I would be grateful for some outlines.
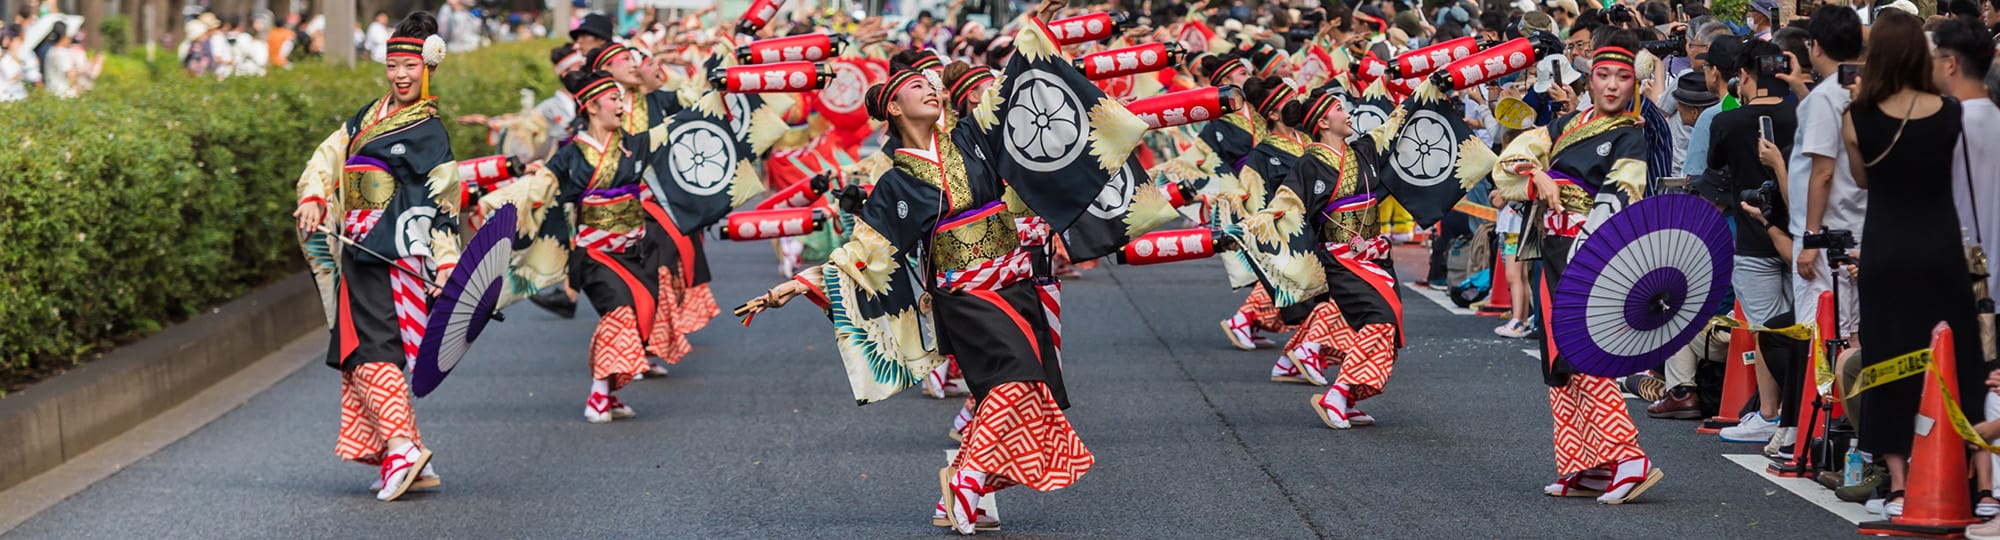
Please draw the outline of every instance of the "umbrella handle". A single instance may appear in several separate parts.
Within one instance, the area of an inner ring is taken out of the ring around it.
[[[359,243],[350,238],[336,232],[322,224],[317,230],[362,251],[385,261],[391,261],[392,259],[363,246]],[[428,286],[440,291],[444,290],[444,285],[436,282],[420,273],[392,262],[388,266],[408,274]],[[506,318],[500,310],[493,310],[488,315],[488,319],[497,322],[505,322]],[[464,301],[460,298],[459,303],[465,305]]]
[[[358,242],[346,236],[340,234],[321,224],[317,230],[375,257],[386,262],[390,262],[389,266],[412,276],[427,285],[439,290],[443,289],[444,285],[434,281],[427,276],[415,271],[393,263],[394,258],[388,257],[363,246]]]

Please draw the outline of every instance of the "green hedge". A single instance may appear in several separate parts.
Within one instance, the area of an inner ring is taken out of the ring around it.
[[[216,80],[187,77],[171,64],[148,67],[119,58],[100,80],[99,90],[72,101],[41,97],[0,105],[0,394],[12,383],[71,364],[105,348],[146,335],[302,267],[293,235],[294,181],[315,145],[360,107],[387,91],[380,67],[366,64],[349,69],[310,62],[263,77]],[[501,45],[449,58],[431,85],[445,115],[509,113],[519,109],[519,88],[530,87],[544,97],[557,85],[546,58],[551,41]],[[493,154],[480,129],[450,125],[454,150],[462,158]]]

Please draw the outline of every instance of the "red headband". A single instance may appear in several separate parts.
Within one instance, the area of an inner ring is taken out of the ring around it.
[[[424,39],[409,37],[398,37],[388,39],[386,57],[390,58],[401,57],[408,57],[423,60]]]
[[[1620,47],[1608,46],[1597,49],[1594,53],[1592,68],[1607,65],[1621,68],[1630,71],[1636,72],[1634,65],[1634,56],[1630,51]]]
[[[1284,103],[1291,100],[1296,95],[1296,91],[1290,85],[1281,84],[1271,89],[1263,101],[1256,105],[1256,109],[1260,114],[1267,115],[1277,114],[1281,109]]]
[[[1240,59],[1232,59],[1222,66],[1218,67],[1210,77],[1210,82],[1212,86],[1224,86],[1228,78],[1236,72],[1245,69],[1243,63]]]
[[[950,92],[954,105],[961,105],[972,94],[971,90],[983,82],[991,81],[996,78],[991,69],[984,66],[978,66],[969,70],[950,85]]]
[[[618,86],[613,79],[606,77],[592,81],[584,86],[575,96],[579,108],[584,107],[592,101],[604,95],[610,91],[617,90]]]
[[[923,80],[924,76],[918,70],[904,70],[894,73],[883,86],[883,91],[878,94],[872,108],[873,110],[882,111],[885,117],[877,119],[886,120],[887,105],[892,102],[897,94],[902,90],[919,80]]]
[[[1336,92],[1322,92],[1312,98],[1305,120],[1305,126],[1314,136],[1318,135],[1318,124],[1339,100]]]
[[[592,70],[602,70],[606,68],[612,59],[616,58],[615,54],[625,52],[628,50],[624,45],[614,43],[598,49],[597,54],[591,58],[590,66]]]

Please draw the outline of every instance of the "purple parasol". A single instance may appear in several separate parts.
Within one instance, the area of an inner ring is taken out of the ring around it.
[[[512,240],[516,228],[517,208],[508,205],[493,213],[464,247],[457,266],[433,303],[418,354],[411,368],[412,389],[416,396],[423,397],[436,389],[468,351],[471,343],[478,338],[489,320],[502,320],[495,310],[504,291],[513,251]]]
[[[1655,367],[1690,342],[1722,305],[1733,264],[1732,232],[1720,212],[1710,203],[1694,195],[1672,194],[1643,199],[1606,220],[1577,248],[1552,296],[1549,327],[1559,354],[1578,372],[1617,378]]]

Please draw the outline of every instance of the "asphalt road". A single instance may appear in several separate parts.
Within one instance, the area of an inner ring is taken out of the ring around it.
[[[666,380],[639,381],[619,393],[641,416],[607,425],[586,424],[580,414],[588,390],[587,341],[594,314],[561,321],[524,303],[484,337],[442,390],[416,403],[418,421],[446,485],[438,491],[380,504],[364,491],[375,469],[339,461],[331,455],[338,420],[338,375],[309,354],[296,359],[304,367],[218,420],[25,522],[7,538],[162,538],[945,537],[928,523],[957,400],[930,400],[913,391],[865,408],[854,406],[824,318],[804,302],[741,327],[726,317],[692,338],[697,348]],[[1005,537],[1494,538],[1831,538],[1854,534],[1852,525],[1725,460],[1723,454],[1755,451],[1694,434],[1691,423],[1638,418],[1644,445],[1667,477],[1635,504],[1616,506],[1543,496],[1539,488],[1554,476],[1546,398],[1527,342],[1494,337],[1494,319],[1451,314],[1414,294],[1405,295],[1411,337],[1384,395],[1366,404],[1381,425],[1342,432],[1325,429],[1306,405],[1313,388],[1266,381],[1275,352],[1231,349],[1215,323],[1241,302],[1213,260],[1162,266],[1099,269],[1065,285],[1065,356],[1074,407],[1067,412],[1098,465],[1074,486],[1053,493],[1007,490],[998,496]],[[768,245],[711,242],[718,300],[727,308],[778,280]]]

